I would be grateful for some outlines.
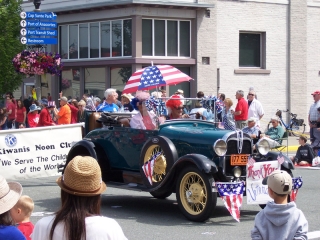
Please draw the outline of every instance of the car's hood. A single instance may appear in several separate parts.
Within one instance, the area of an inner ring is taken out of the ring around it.
[[[159,134],[167,137],[170,139],[185,140],[190,143],[207,144],[211,143],[212,144],[218,139],[222,139],[224,136],[232,131],[228,130],[220,129],[215,126],[215,124],[206,121],[192,120],[176,120],[174,121],[168,121],[160,125]]]

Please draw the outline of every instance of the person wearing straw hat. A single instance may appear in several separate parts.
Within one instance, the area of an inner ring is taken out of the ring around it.
[[[42,98],[41,103],[43,106],[43,108],[40,113],[39,120],[37,126],[38,127],[47,126],[51,126],[55,125],[51,117],[50,112],[53,112],[53,110],[55,107],[55,102],[53,101],[48,101],[47,99],[43,99]]]
[[[134,108],[131,103],[131,101],[134,97],[130,94],[122,94],[121,97],[121,103],[123,107],[123,111],[126,112],[131,112],[135,109]]]
[[[26,239],[22,233],[18,229],[15,225],[15,223],[11,215],[11,210],[15,205],[18,201],[22,193],[22,187],[20,183],[16,182],[7,182],[5,178],[0,175],[0,239],[20,240],[24,240]]]
[[[101,195],[106,189],[106,185],[102,180],[101,169],[96,159],[88,156],[75,156],[68,164],[65,168],[63,175],[56,180],[58,185],[61,189],[61,208],[52,216],[44,217],[36,223],[34,230],[31,237],[34,240],[80,240],[84,239],[89,240],[94,239],[105,240],[109,239],[118,240],[127,240],[119,224],[113,219],[101,216],[100,213]]]

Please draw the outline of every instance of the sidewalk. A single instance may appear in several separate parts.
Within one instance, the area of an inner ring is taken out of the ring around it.
[[[288,137],[288,152],[293,152],[294,154],[297,150],[299,146],[298,141],[299,137],[291,136]],[[283,152],[287,151],[287,147],[286,147],[281,151]],[[283,145],[286,145],[287,143],[286,141],[283,141]],[[310,143],[309,140],[307,143],[311,144]]]

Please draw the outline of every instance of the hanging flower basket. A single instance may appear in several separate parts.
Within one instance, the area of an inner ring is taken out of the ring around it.
[[[27,75],[28,76],[48,74],[55,75],[61,75],[62,68],[63,68],[60,55],[57,53],[51,53],[34,51],[30,51],[24,50],[13,58],[12,62],[16,72]]]

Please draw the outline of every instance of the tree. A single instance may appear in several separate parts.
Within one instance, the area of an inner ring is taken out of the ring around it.
[[[19,87],[22,81],[22,75],[16,73],[13,66],[12,61],[15,55],[23,50],[23,46],[20,41],[20,13],[22,10],[21,6],[22,0],[0,0],[0,94],[4,93],[8,91],[13,91]]]

